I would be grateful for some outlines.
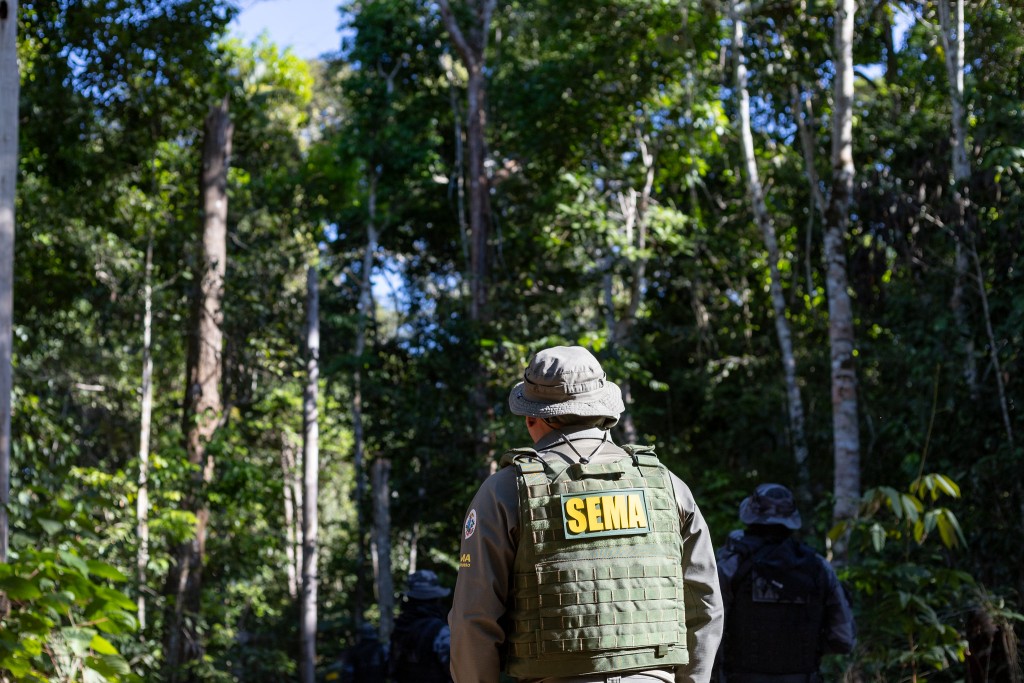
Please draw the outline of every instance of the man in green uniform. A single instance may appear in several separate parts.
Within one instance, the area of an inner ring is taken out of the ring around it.
[[[559,346],[538,352],[509,396],[511,413],[522,416],[535,447],[511,451],[502,458],[502,469],[483,483],[469,506],[462,533],[460,566],[449,623],[451,631],[451,669],[455,683],[498,683],[502,671],[520,681],[551,683],[616,683],[623,681],[707,683],[722,633],[723,611],[713,545],[705,522],[688,487],[660,463],[650,447],[616,446],[608,433],[624,410],[619,387],[607,379],[597,359],[585,348]]]

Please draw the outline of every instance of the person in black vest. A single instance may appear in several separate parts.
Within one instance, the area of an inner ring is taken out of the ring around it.
[[[393,683],[450,683],[450,630],[446,621],[447,611],[441,600],[450,594],[450,589],[441,586],[436,574],[429,570],[418,570],[409,576],[407,591],[391,637],[390,660],[390,675]]]
[[[717,660],[718,680],[727,683],[817,683],[822,680],[819,671],[821,656],[828,653],[845,654],[851,652],[856,643],[854,622],[846,595],[829,563],[810,547],[794,538],[793,532],[801,527],[801,518],[790,490],[780,484],[764,483],[740,504],[739,517],[747,528],[731,532],[726,545],[717,552],[718,571],[726,611],[724,636]]]
[[[348,649],[343,656],[339,673],[329,672],[325,680],[337,680],[341,683],[379,683],[385,680],[387,669],[387,650],[380,641],[377,629],[371,623],[365,622],[358,627],[358,641]]]

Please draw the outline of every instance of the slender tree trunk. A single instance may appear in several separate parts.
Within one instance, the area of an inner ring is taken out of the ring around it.
[[[852,149],[852,122],[854,89],[852,49],[856,0],[838,0],[835,17],[835,78],[833,112],[832,166],[833,176],[827,229],[824,238],[824,249],[829,307],[829,334],[831,350],[831,372],[834,442],[834,522],[842,522],[854,518],[857,514],[860,495],[860,448],[858,424],[857,381],[854,357],[854,324],[851,299],[848,288],[846,246],[853,195],[855,170]],[[835,544],[833,551],[836,561],[842,563],[846,558],[846,536]]]
[[[145,630],[146,622],[146,604],[145,595],[149,554],[149,537],[148,514],[149,510],[148,481],[152,412],[153,399],[152,378],[153,371],[152,348],[152,283],[153,237],[150,233],[147,242],[144,281],[144,303],[140,426],[138,487],[137,500],[137,527],[138,547],[136,573],[137,583],[137,605],[140,628]]]
[[[193,511],[197,519],[194,538],[179,545],[168,573],[166,593],[169,597],[165,639],[165,662],[168,681],[198,680],[188,665],[202,656],[203,649],[197,628],[200,608],[202,576],[209,511],[205,498],[205,488],[213,478],[214,460],[206,448],[222,418],[221,384],[223,335],[222,328],[226,262],[227,215],[227,180],[233,131],[226,97],[220,104],[212,107],[206,118],[201,181],[202,213],[202,238],[193,311],[193,330],[190,335],[183,426],[189,463],[195,468],[191,490],[187,492],[183,505],[185,510]]]
[[[753,212],[766,248],[770,273],[770,294],[774,311],[776,334],[782,358],[788,406],[790,429],[798,482],[798,498],[806,503],[810,501],[808,454],[804,421],[804,410],[797,380],[796,365],[791,334],[778,264],[779,260],[779,251],[774,223],[768,211],[764,191],[759,178],[751,127],[749,95],[747,83],[747,72],[744,55],[744,24],[737,9],[737,0],[730,0],[730,13],[733,24],[733,51],[737,95],[739,100],[739,127],[748,186],[748,190]]]
[[[315,267],[309,266],[307,276],[307,382],[304,393],[303,426],[303,482],[302,499],[303,517],[302,540],[302,581],[300,678],[303,683],[315,683],[317,621],[318,495],[319,451],[318,412],[319,354],[319,330],[318,281]]]
[[[599,267],[604,270],[602,288],[605,307],[605,324],[608,331],[608,346],[614,356],[618,356],[622,350],[632,346],[636,319],[644,297],[647,260],[646,254],[647,214],[655,177],[654,156],[648,145],[648,141],[638,130],[637,139],[639,158],[644,166],[644,185],[639,191],[632,187],[624,188],[617,193],[618,209],[621,216],[621,238],[636,252],[629,262],[629,278],[623,277],[622,288],[625,292],[625,304],[620,318],[618,312],[620,307],[616,305],[615,267],[616,257],[610,254],[603,259]],[[632,402],[632,386],[629,377],[618,380],[626,410],[620,418],[619,426],[624,443],[637,443],[638,434],[630,409]]]
[[[980,390],[973,339],[966,300],[966,284],[972,281],[976,283],[984,314],[990,357],[993,366],[1002,415],[1009,445],[1013,447],[1014,437],[996,342],[989,312],[986,287],[976,248],[975,234],[971,227],[972,208],[969,194],[972,172],[967,150],[967,128],[964,87],[965,20],[963,0],[956,0],[955,18],[951,16],[949,0],[938,0],[941,39],[944,50],[949,86],[953,138],[952,162],[957,220],[956,233],[956,276],[951,304],[964,345],[965,361],[964,374],[972,399],[978,400]]]
[[[466,272],[471,272],[471,266],[468,241],[469,229],[466,223],[465,207],[464,150],[461,112],[458,103],[455,84],[457,78],[451,56],[446,53],[442,58],[441,63],[445,71],[449,85],[448,89],[451,109],[453,117],[453,135],[455,147],[454,171],[448,186],[454,187],[456,194],[456,213],[459,226],[460,242],[462,249]]]
[[[448,0],[439,0],[438,4],[446,29],[468,72],[467,91],[467,139],[470,212],[470,317],[479,331],[489,320],[488,295],[489,264],[488,253],[490,223],[489,188],[485,167],[486,151],[486,110],[485,106],[486,86],[486,55],[491,19],[496,6],[496,0],[473,0],[475,20],[468,32],[464,32],[454,15]],[[495,466],[491,456],[492,445],[486,427],[490,413],[486,395],[486,369],[478,357],[473,362],[473,388],[470,393],[474,414],[474,441],[480,479],[487,478]]]
[[[15,229],[15,193],[18,165],[18,123],[19,77],[17,58],[17,32],[18,0],[0,0],[0,563],[7,563],[9,524],[7,509],[10,489],[11,418],[12,408],[13,281]],[[0,592],[0,617],[6,614],[7,599]]]
[[[374,509],[373,541],[372,546],[374,567],[377,578],[377,585],[380,614],[380,630],[383,638],[389,638],[393,628],[394,600],[394,591],[392,577],[390,533],[390,495],[389,480],[391,465],[390,460],[379,458],[374,461],[372,472],[372,482]]]
[[[301,549],[298,544],[298,540],[301,530],[297,528],[297,519],[301,516],[296,514],[297,509],[301,506],[301,493],[296,482],[296,462],[295,445],[292,441],[289,433],[283,433],[280,453],[283,483],[285,534],[288,589],[290,597],[294,600],[298,600],[299,594],[299,578],[301,574]]]
[[[363,423],[362,386],[362,367],[369,365],[363,357],[366,352],[368,329],[373,321],[375,307],[374,303],[372,274],[379,245],[379,234],[377,228],[377,191],[378,173],[375,163],[370,172],[368,205],[367,244],[363,255],[360,288],[359,307],[354,352],[356,364],[353,376],[352,414],[353,424],[353,458],[356,487],[357,532],[359,552],[354,609],[355,614],[361,619],[365,608],[364,597],[370,593],[366,570],[368,524],[365,513],[367,471],[366,464],[366,443]]]
[[[977,401],[980,395],[980,387],[973,334],[969,318],[967,298],[967,285],[972,279],[971,253],[973,248],[973,241],[968,222],[971,171],[966,148],[966,124],[964,106],[964,84],[963,73],[964,43],[963,39],[964,21],[962,0],[957,0],[956,27],[950,17],[949,0],[938,0],[938,9],[940,21],[940,37],[944,50],[948,78],[951,109],[951,123],[953,135],[952,162],[954,183],[953,196],[957,215],[955,257],[955,276],[953,292],[950,303],[961,339],[964,357],[962,374],[972,400]]]

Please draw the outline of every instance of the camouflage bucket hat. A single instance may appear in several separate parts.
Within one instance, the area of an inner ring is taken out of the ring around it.
[[[745,524],[761,524],[765,525],[774,524],[781,525],[793,530],[799,529],[802,524],[801,516],[797,509],[793,495],[789,489],[779,484],[767,483],[758,486],[753,494],[742,501],[739,508],[739,518]]]
[[[408,576],[408,588],[406,592],[407,597],[420,600],[426,600],[444,597],[450,594],[450,589],[441,586],[437,576],[432,570],[419,570]]]
[[[531,361],[524,374],[524,380],[515,385],[509,394],[509,408],[514,415],[538,417],[543,419],[569,415],[584,417],[606,417],[602,427],[608,429],[615,425],[624,409],[620,387],[608,380],[598,360],[585,348],[578,346],[556,346],[538,352]]]

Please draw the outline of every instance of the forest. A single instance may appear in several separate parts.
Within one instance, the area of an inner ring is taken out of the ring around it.
[[[1015,404],[1024,394],[1024,279],[1024,5],[1014,0],[341,0],[336,51],[308,61],[262,37],[248,45],[230,34],[233,0],[0,0],[0,681],[317,681],[368,621],[387,639],[408,573],[431,568],[449,588],[458,576],[460,529],[473,494],[506,449],[530,444],[523,421],[508,412],[507,395],[536,351],[555,344],[585,345],[622,388],[627,411],[612,433],[618,443],[648,444],[691,488],[718,546],[738,526],[737,507],[759,482],[781,482],[798,493],[805,541],[830,558],[852,599],[859,641],[853,654],[826,660],[827,681],[1022,681],[1016,641],[1024,628],[1024,424]]]

